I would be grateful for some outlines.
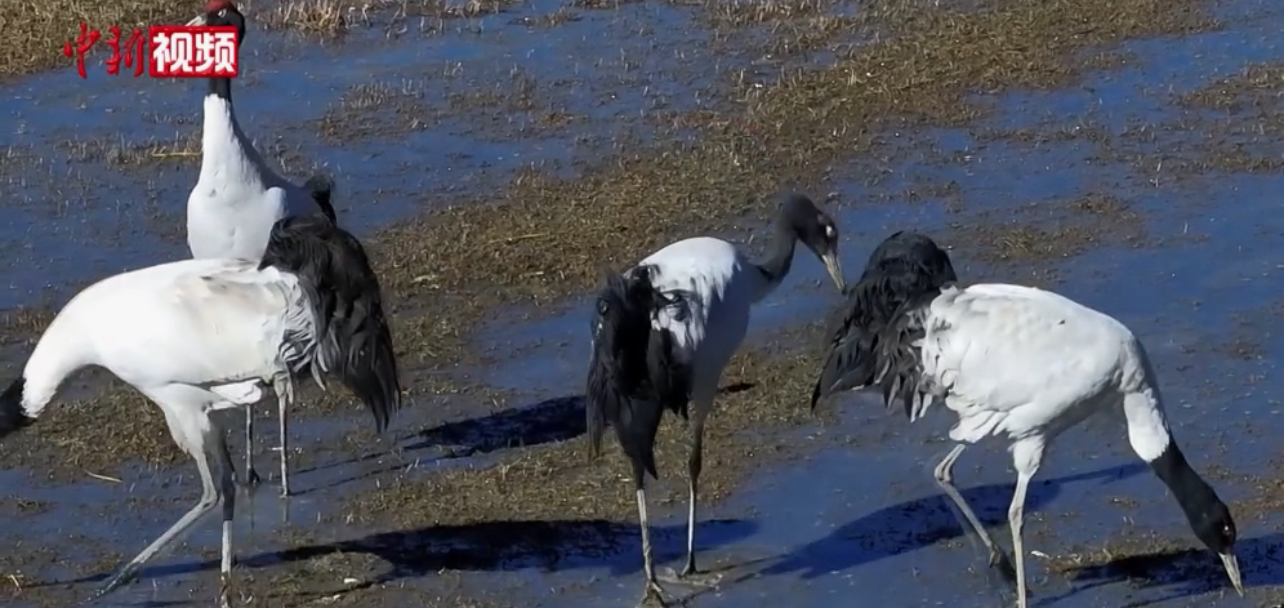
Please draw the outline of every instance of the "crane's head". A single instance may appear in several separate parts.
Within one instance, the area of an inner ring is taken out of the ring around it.
[[[245,36],[245,19],[231,0],[208,0],[205,4],[203,13],[187,23],[188,26],[224,26],[237,27],[238,41],[243,41]]]
[[[838,255],[838,244],[839,234],[835,221],[827,214],[818,208],[807,196],[795,192],[785,196],[781,209],[782,217],[793,229],[798,237],[822,262],[840,292],[845,289],[845,281]]]
[[[1228,507],[1218,499],[1214,500],[1198,513],[1190,517],[1193,530],[1198,538],[1210,549],[1219,555],[1235,589],[1239,595],[1244,596],[1242,578],[1234,548],[1237,537],[1236,527]]]

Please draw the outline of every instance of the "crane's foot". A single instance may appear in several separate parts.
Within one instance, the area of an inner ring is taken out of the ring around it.
[[[663,569],[658,577],[659,580],[667,583],[687,586],[704,587],[716,587],[721,581],[724,576],[720,573],[706,573],[698,572],[693,566],[689,565],[682,573],[678,573],[670,568]]]
[[[677,605],[677,602],[654,580],[647,580],[645,588],[644,594],[637,608],[644,608],[657,605],[666,608]]]
[[[231,608],[230,593],[231,595],[231,585],[230,576],[224,574],[221,578],[221,582],[219,596],[219,604],[220,608]]]
[[[1017,584],[1017,577],[1015,569],[1006,553],[996,547],[991,550],[989,561],[989,567],[997,569],[1005,582],[1015,587]]]
[[[91,601],[100,599],[120,587],[130,582],[136,577],[139,566],[131,562],[125,566],[108,580],[98,591],[93,594]]]
[[[239,484],[243,490],[249,491],[258,487],[261,483],[261,478],[253,468],[247,470],[243,478]]]

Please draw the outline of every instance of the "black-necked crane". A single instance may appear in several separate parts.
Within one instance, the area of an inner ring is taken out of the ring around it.
[[[1111,410],[1122,411],[1131,447],[1176,497],[1196,537],[1221,559],[1235,590],[1243,595],[1242,579],[1234,551],[1237,534],[1231,512],[1210,486],[1191,468],[1170,430],[1156,376],[1143,345],[1125,325],[1111,317],[1050,291],[1010,284],[977,284],[965,287],[953,283],[908,294],[890,318],[877,315],[862,320],[870,324],[851,329],[857,335],[878,335],[876,340],[855,340],[845,344],[855,349],[839,358],[843,366],[825,370],[819,397],[843,388],[881,387],[887,407],[900,400],[911,422],[921,417],[937,397],[958,417],[948,436],[957,444],[935,468],[935,478],[991,553],[991,565],[1003,565],[1007,560],[953,485],[952,468],[966,446],[991,437],[1007,437],[1017,478],[1008,516],[1013,542],[1019,608],[1027,608],[1022,532],[1024,505],[1029,483],[1038,472],[1051,443],[1061,433],[1088,418]],[[930,279],[905,277],[906,284],[930,285]],[[908,273],[926,273],[921,265],[905,266]]]
[[[692,443],[688,461],[689,501],[686,565],[681,573],[660,577],[669,582],[715,585],[719,578],[696,571],[694,540],[705,421],[713,410],[714,399],[723,370],[747,334],[751,307],[779,286],[790,270],[796,244],[799,240],[821,260],[840,291],[845,287],[838,255],[838,230],[833,220],[802,194],[785,195],[774,223],[773,245],[765,260],[755,263],[727,241],[709,237],[688,238],[659,249],[622,275],[611,273],[597,299],[593,325],[593,352],[587,377],[586,410],[592,456],[597,457],[605,428],[610,425],[632,468],[638,503],[646,582],[644,600],[669,601],[653,569],[644,486],[645,473],[657,478],[653,445],[665,409],[688,419]]]
[[[299,186],[282,177],[267,164],[242,129],[236,117],[231,97],[231,77],[208,77],[208,91],[204,99],[204,117],[202,137],[202,161],[198,179],[189,196],[187,208],[188,243],[193,259],[243,258],[258,261],[263,254],[274,222],[285,217],[322,214],[334,223],[336,216],[330,200],[333,182],[324,176],[315,175]],[[208,0],[202,13],[187,24],[238,28],[238,45],[244,42],[246,21],[231,0]],[[278,412],[282,495],[289,495],[286,410]],[[245,424],[246,442],[246,466],[244,483],[255,486],[259,481],[252,455],[253,411],[247,407]]]
[[[379,284],[357,239],[320,216],[281,219],[274,226],[261,262],[238,258],[185,260],[157,265],[109,277],[81,291],[61,310],[42,335],[19,376],[0,396],[0,439],[36,421],[67,377],[85,366],[102,366],[161,407],[174,442],[195,460],[203,486],[200,502],[113,576],[98,594],[102,596],[131,579],[140,567],[222,501],[221,605],[228,606],[232,557],[232,525],[236,493],[232,463],[224,432],[210,416],[214,410],[252,406],[264,396],[264,387],[271,387],[280,402],[288,404],[294,396],[294,377],[331,373],[367,405],[381,434],[401,405],[400,385],[390,332],[384,315]]]

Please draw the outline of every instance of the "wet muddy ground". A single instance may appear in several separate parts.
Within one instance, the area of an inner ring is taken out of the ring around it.
[[[1282,409],[1270,383],[1279,358],[1281,235],[1284,52],[1276,41],[1284,9],[1266,1],[1028,0],[863,3],[814,0],[720,4],[537,1],[526,3],[255,3],[235,96],[241,124],[296,179],[319,167],[336,175],[340,218],[367,240],[392,302],[409,404],[386,439],[345,396],[308,389],[291,426],[296,497],[279,500],[274,473],[256,495],[239,502],[237,589],[245,606],[632,606],[641,591],[636,511],[621,456],[588,462],[580,390],[588,351],[584,305],[598,275],[684,234],[719,233],[760,251],[771,190],[800,185],[837,213],[849,277],[880,238],[899,228],[920,228],[947,245],[964,280],[1014,281],[1049,287],[1120,318],[1146,342],[1161,377],[1178,441],[1236,512],[1248,598],[1229,593],[1216,558],[1199,550],[1171,496],[1128,451],[1123,430],[1110,420],[1091,421],[1060,440],[1029,499],[1026,533],[1034,606],[1278,606],[1284,599],[1276,418]],[[760,305],[744,352],[728,369],[707,446],[707,504],[697,538],[706,564],[730,572],[721,588],[690,599],[695,606],[918,606],[990,607],[1008,598],[947,510],[930,476],[949,417],[933,416],[913,428],[866,396],[837,396],[815,418],[806,410],[820,319],[838,303],[817,262],[802,258],[784,287]],[[182,212],[199,163],[200,83],[109,77],[91,60],[88,81],[67,68],[6,80],[0,195],[12,219],[5,222],[4,369],[15,374],[37,333],[75,290],[110,273],[186,256]],[[156,407],[118,384],[84,373],[36,426],[0,445],[0,543],[0,600],[15,606],[64,606],[89,596],[95,584],[188,509],[198,493],[193,466],[172,447]],[[216,592],[218,534],[213,521],[100,606],[203,604]],[[673,566],[684,549],[684,429],[670,421],[660,438],[661,480],[651,493],[658,558]],[[1001,447],[969,448],[956,471],[963,492],[1004,541],[1011,474]],[[275,472],[275,425],[259,424],[255,447],[260,471]],[[138,3],[139,15],[190,16],[178,2]]]

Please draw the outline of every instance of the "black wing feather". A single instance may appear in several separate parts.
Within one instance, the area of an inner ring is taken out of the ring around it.
[[[654,267],[640,266],[623,277],[613,273],[607,276],[605,288],[598,294],[593,325],[593,353],[588,372],[586,392],[586,411],[591,457],[599,456],[601,449],[601,440],[607,426],[613,427],[618,441],[633,466],[636,482],[640,484],[644,472],[657,477],[653,446],[663,412],[667,409],[686,418],[691,386],[690,366],[679,355],[672,332],[652,328],[652,318],[656,311],[669,306],[682,305],[683,294],[662,294],[652,283]]]
[[[917,293],[905,301],[895,312],[891,321],[878,332],[877,345],[869,358],[874,362],[870,367],[876,367],[876,371],[868,383],[878,386],[882,392],[885,406],[890,408],[895,400],[900,399],[905,413],[911,419],[915,402],[923,397],[925,388],[923,384],[921,350],[916,344],[925,337],[925,324],[932,303],[940,294],[940,290]],[[948,282],[942,289],[953,286],[955,282]]]
[[[274,225],[260,268],[274,267],[297,276],[313,308],[317,343],[314,360],[306,362],[294,372],[299,373],[313,365],[338,376],[341,382],[363,401],[375,419],[377,431],[382,433],[401,406],[401,390],[391,334],[383,309],[380,286],[362,245],[354,236],[326,219],[318,216],[300,216],[280,220]]]
[[[844,390],[866,387],[874,383],[878,362],[876,355],[882,330],[892,323],[905,303],[923,294],[937,295],[942,286],[958,280],[947,253],[926,235],[914,232],[899,231],[886,238],[872,253],[858,283],[849,288],[845,304],[831,321],[826,345],[829,353],[813,390],[811,405],[813,410],[820,398]]]

